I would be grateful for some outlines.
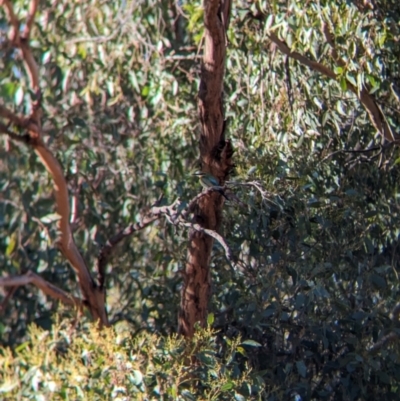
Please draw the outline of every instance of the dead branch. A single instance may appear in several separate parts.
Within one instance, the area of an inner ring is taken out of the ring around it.
[[[199,199],[205,196],[209,193],[215,192],[214,188],[209,188],[194,197],[188,204],[185,209],[180,209],[181,203],[179,198],[170,205],[161,207],[155,206],[150,209],[144,216],[140,222],[130,224],[112,237],[101,247],[96,265],[97,277],[99,285],[103,287],[105,275],[105,268],[115,248],[122,240],[147,227],[154,222],[164,216],[168,222],[174,225],[185,227],[204,233],[218,241],[224,250],[226,258],[233,267],[237,264],[228,245],[223,237],[215,231],[201,227],[199,224],[193,224],[186,219],[193,210],[194,205],[198,202]]]
[[[281,52],[291,58],[298,61],[302,64],[329,77],[329,78],[336,79],[337,75],[329,68],[322,64],[312,60],[298,52],[292,51],[285,42],[281,41],[275,33],[270,32],[268,36],[273,43],[275,43]]]

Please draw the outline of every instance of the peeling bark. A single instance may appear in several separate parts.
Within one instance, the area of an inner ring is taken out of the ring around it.
[[[225,64],[226,46],[226,31],[228,27],[231,4],[230,0],[204,0],[204,9],[205,41],[198,99],[198,107],[201,126],[200,147],[201,168],[203,172],[213,175],[223,185],[232,167],[232,160],[233,150],[230,141],[225,139],[225,129],[223,105],[223,80]],[[181,308],[179,318],[179,333],[188,337],[192,337],[194,333],[194,327],[197,322],[203,327],[206,323],[211,284],[210,269],[211,255],[214,239],[204,232],[192,230],[189,235],[188,257],[184,273],[184,281],[181,300]],[[222,210],[224,199],[218,192],[210,192],[200,198],[193,209],[195,223],[206,229],[218,231],[222,218]]]

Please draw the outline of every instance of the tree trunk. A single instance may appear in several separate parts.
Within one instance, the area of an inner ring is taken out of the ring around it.
[[[201,125],[200,147],[201,167],[203,172],[210,174],[219,180],[220,185],[223,185],[232,167],[232,157],[233,151],[230,141],[225,139],[225,131],[223,104],[223,83],[226,49],[226,31],[228,27],[231,4],[230,0],[204,0],[205,45],[201,73],[201,79],[198,97],[198,106]],[[210,270],[210,263],[213,244],[213,238],[204,233],[192,230],[189,235],[188,258],[184,274],[184,282],[181,301],[181,309],[179,319],[179,332],[188,338],[193,336],[195,323],[199,322],[201,326],[205,325],[207,317],[211,283]],[[221,221],[224,198],[219,192],[207,192],[197,203],[193,209],[194,222],[207,229],[218,231]]]

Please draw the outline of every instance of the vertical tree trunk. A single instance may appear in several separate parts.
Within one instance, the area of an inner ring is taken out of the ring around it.
[[[198,97],[198,106],[201,125],[200,147],[201,167],[203,172],[214,175],[222,186],[232,167],[231,159],[233,152],[231,144],[225,137],[224,129],[223,92],[223,83],[226,49],[226,31],[228,27],[231,4],[231,0],[204,0],[205,43],[201,73],[201,79]],[[204,233],[193,230],[190,234],[188,252],[188,258],[184,274],[184,282],[181,301],[181,309],[179,319],[179,333],[189,337],[193,336],[195,323],[199,322],[203,327],[206,322],[211,283],[210,270],[210,264],[213,239]],[[195,222],[205,228],[217,231],[220,227],[224,198],[217,192],[210,192],[200,198],[193,211]]]

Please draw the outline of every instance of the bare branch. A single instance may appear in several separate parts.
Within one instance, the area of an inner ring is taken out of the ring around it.
[[[0,0],[0,5],[2,5],[5,7],[8,18],[12,27],[12,30],[10,31],[10,35],[9,37],[11,41],[19,40],[19,21],[14,13],[13,6],[9,0]]]
[[[20,142],[25,144],[29,144],[30,140],[29,134],[21,135],[16,134],[8,129],[8,127],[1,123],[0,124],[0,133],[2,133],[6,134],[13,140],[17,142]]]
[[[7,294],[0,305],[0,313],[5,310],[5,308],[9,300],[10,299],[11,299],[18,287],[14,286],[10,288]]]
[[[337,75],[330,69],[324,65],[320,63],[316,62],[301,54],[300,53],[291,51],[289,47],[287,46],[285,42],[281,41],[275,33],[269,32],[269,37],[273,43],[275,43],[282,53],[298,61],[302,64],[307,66],[314,70],[319,72],[333,79],[337,79]]]
[[[72,306],[78,307],[80,310],[82,307],[82,303],[80,299],[69,295],[62,290],[50,283],[40,277],[31,271],[30,271],[24,275],[13,277],[4,277],[0,278],[0,287],[15,287],[24,286],[30,284],[34,285],[40,289],[47,295],[62,302],[67,305]]]
[[[173,55],[165,56],[164,59],[165,61],[169,61],[186,60],[194,60],[201,59],[202,57],[202,56],[194,54],[190,55]]]
[[[140,222],[130,224],[108,240],[102,247],[99,253],[96,267],[98,282],[100,287],[104,286],[105,272],[105,268],[112,253],[116,246],[124,239],[145,228],[157,220],[161,217],[165,217],[172,224],[187,227],[206,234],[219,242],[224,249],[227,260],[234,266],[237,264],[228,245],[223,237],[214,230],[206,229],[197,224],[189,223],[186,219],[199,199],[210,193],[217,191],[211,187],[195,196],[189,203],[185,210],[180,211],[177,207],[181,204],[179,198],[174,201],[171,205],[159,207],[157,206],[152,207],[150,210]]]
[[[399,140],[398,135],[394,135],[387,120],[379,106],[374,99],[372,95],[370,95],[368,89],[363,87],[360,91],[346,79],[346,86],[354,93],[364,106],[369,116],[372,123],[379,133],[386,139],[391,142]],[[330,78],[337,80],[338,76],[331,69],[320,63],[309,59],[309,58],[297,52],[291,51],[289,47],[282,41],[278,37],[275,33],[271,32],[269,37],[273,43],[275,43],[282,53],[296,60],[312,69],[321,73]],[[333,58],[339,65],[343,65],[344,61],[339,58],[334,45],[333,37],[325,24],[324,26],[324,31],[328,44],[330,44],[332,50],[331,53]]]
[[[32,89],[36,92],[39,91],[39,77],[37,64],[32,54],[29,42],[31,29],[34,22],[34,18],[38,4],[38,0],[32,0],[30,6],[26,25],[22,36],[19,31],[20,23],[13,10],[13,6],[9,0],[0,0],[0,6],[2,3],[5,7],[12,27],[9,37],[14,46],[20,49],[22,52],[25,68],[29,77]]]
[[[39,0],[31,0],[30,7],[29,5],[29,10],[27,20],[24,31],[24,35],[23,35],[25,40],[29,40],[30,39],[30,35],[34,21],[35,15],[39,4]]]
[[[19,116],[4,106],[0,104],[0,117],[6,119],[11,123],[19,127],[24,128],[29,128],[29,120],[24,117]]]
[[[397,320],[399,319],[400,311],[400,303],[398,303],[398,305],[397,303],[393,309],[392,308],[391,316],[392,320]]]
[[[348,86],[352,92],[356,94],[359,99],[364,106],[368,113],[371,121],[375,127],[381,134],[384,138],[391,142],[395,141],[397,139],[393,133],[391,128],[384,114],[379,106],[374,99],[372,95],[369,94],[369,90],[364,86],[360,91],[346,80]],[[338,65],[343,67],[347,64],[341,59],[337,52],[333,35],[327,23],[322,23],[322,30],[327,41],[331,48],[331,53],[332,57]]]
[[[237,262],[236,261],[228,245],[223,237],[215,231],[214,230],[206,229],[201,226],[198,224],[189,223],[189,222],[178,221],[178,224],[186,227],[191,228],[199,232],[202,232],[213,238],[218,241],[223,248],[227,259],[231,264],[233,266],[235,266]]]
[[[87,42],[88,43],[92,42],[93,43],[98,43],[98,44],[110,41],[114,39],[120,32],[119,30],[115,30],[113,33],[107,36],[88,37],[84,37],[74,38],[66,41],[66,44],[70,44],[83,43]]]
[[[398,339],[399,339],[400,335],[394,331],[390,331],[390,332],[382,337],[367,350],[371,353],[375,353],[378,351],[388,343],[392,342]],[[400,311],[400,302],[393,307],[393,308],[390,314],[390,317],[393,322],[398,320],[399,319]]]
[[[116,245],[120,243],[124,239],[130,236],[136,232],[148,226],[159,218],[159,216],[155,216],[149,215],[144,218],[141,222],[131,224],[122,230],[107,241],[102,247],[99,253],[96,269],[97,273],[97,277],[100,288],[103,288],[105,279],[105,267]]]
[[[22,129],[27,129],[29,138],[28,142],[32,147],[53,179],[57,213],[61,216],[58,225],[60,232],[60,237],[58,243],[64,255],[76,273],[83,296],[85,305],[87,305],[94,319],[100,321],[102,325],[109,325],[105,309],[105,293],[93,279],[74,241],[70,225],[70,209],[68,188],[61,165],[43,141],[42,137],[39,77],[38,68],[30,47],[29,41],[36,11],[39,1],[35,0],[31,1],[25,29],[23,35],[19,35],[19,22],[14,13],[10,0],[0,0],[0,4],[5,5],[13,30],[10,36],[12,43],[21,50],[26,69],[29,76],[31,89],[35,92],[37,98],[32,105],[32,113],[29,118],[17,116],[4,106],[0,106],[0,116]],[[17,141],[21,139],[13,134],[3,125],[1,130]],[[57,297],[55,290],[51,291],[47,285],[47,293]],[[21,276],[30,281],[35,276]],[[34,278],[36,285],[42,284],[38,278]]]
[[[384,336],[379,340],[372,346],[370,347],[368,351],[371,353],[375,353],[388,343],[398,339],[399,337],[400,336],[396,333],[392,331],[386,335]]]
[[[31,84],[31,86],[34,91],[34,92],[38,93],[39,89],[38,67],[30,49],[29,45],[23,42],[21,42],[20,47],[22,51],[25,65],[25,68],[28,74]]]
[[[146,213],[141,221],[137,223],[132,223],[112,237],[103,245],[99,253],[96,266],[97,277],[100,288],[104,287],[105,275],[105,268],[112,253],[116,246],[124,239],[145,228],[161,217],[166,216],[172,221],[178,217],[178,213],[173,210],[179,202],[178,198],[172,205],[159,207],[157,206],[153,206],[150,211]]]

